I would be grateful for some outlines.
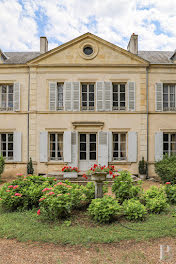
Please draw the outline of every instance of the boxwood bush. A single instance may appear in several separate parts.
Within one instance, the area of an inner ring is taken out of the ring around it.
[[[168,155],[164,155],[163,159],[162,160],[155,163],[155,171],[161,179],[163,183],[170,182],[173,184],[176,184],[176,155],[173,155],[169,157]]]
[[[167,184],[166,182],[165,190],[167,197],[168,201],[172,204],[176,204],[176,185],[172,185],[168,182]]]
[[[126,200],[123,202],[123,206],[124,214],[126,218],[126,219],[130,220],[139,221],[144,220],[147,214],[147,211],[144,205],[140,203],[140,201],[133,198],[132,199]]]

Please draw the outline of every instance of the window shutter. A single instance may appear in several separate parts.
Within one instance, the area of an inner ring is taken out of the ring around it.
[[[104,82],[96,82],[96,110],[99,111],[103,111],[104,105],[103,100],[104,102],[103,98],[104,100],[103,96],[104,98],[103,94],[104,90],[103,92],[104,88]]]
[[[49,85],[49,109],[52,111],[56,111],[56,106],[57,90],[57,83],[55,82],[50,82]]]
[[[112,133],[110,130],[108,133],[108,161],[111,162],[112,162]]]
[[[107,111],[112,111],[112,83],[110,82],[104,82],[104,110]]]
[[[78,165],[78,132],[76,131],[72,132],[71,133],[71,163],[69,165],[73,167],[77,167]]]
[[[131,111],[135,111],[135,97],[136,95],[135,88],[136,90],[135,86],[135,82],[129,82],[128,85],[128,110]]]
[[[163,83],[156,83],[155,90],[155,107],[156,111],[163,111]]]
[[[156,132],[155,135],[155,161],[157,161],[162,160],[163,156],[163,132]]]
[[[47,162],[48,160],[48,132],[46,131],[42,131],[44,132],[40,132],[40,162]]]
[[[13,136],[14,140],[13,138],[14,146],[14,156],[13,160],[17,162],[21,162],[21,155],[22,157],[21,152],[22,152],[21,149],[22,151],[21,136],[21,132],[16,132],[16,130],[13,134]]]
[[[100,164],[102,166],[108,166],[108,132],[106,132],[100,131],[98,134],[98,164]]]
[[[131,162],[137,162],[137,133],[135,132],[128,132],[128,161]]]
[[[64,85],[64,107],[65,109],[63,110],[67,111],[71,111],[72,109],[72,83],[70,82],[65,82]]]
[[[16,111],[20,111],[20,83],[16,83],[18,82],[14,83],[13,99],[13,110]]]
[[[72,83],[73,91],[73,111],[80,111],[80,82],[74,82]]]
[[[64,162],[71,162],[71,133],[73,132],[69,131],[65,131],[64,133],[63,152],[64,158]]]

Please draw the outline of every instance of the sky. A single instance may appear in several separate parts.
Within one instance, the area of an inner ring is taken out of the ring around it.
[[[169,50],[174,51],[176,48],[176,1],[172,0],[82,0],[0,0],[0,48],[4,51],[39,51],[40,41],[40,36],[47,36],[49,44],[49,50],[75,38],[87,32],[90,32],[114,44],[126,49],[130,37],[132,33],[138,34],[139,38],[139,50]]]

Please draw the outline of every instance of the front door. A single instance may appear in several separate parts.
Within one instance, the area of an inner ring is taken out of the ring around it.
[[[79,168],[81,171],[85,171],[89,169],[90,169],[93,164],[97,163],[97,134],[95,133],[80,133],[79,136]]]

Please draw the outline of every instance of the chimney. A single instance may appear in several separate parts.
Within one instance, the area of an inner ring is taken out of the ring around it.
[[[46,37],[40,37],[40,53],[43,54],[47,52],[48,50],[48,41]]]
[[[137,55],[138,53],[138,34],[137,36],[134,32],[131,36],[129,43],[128,42],[127,50],[131,52],[132,53]]]

